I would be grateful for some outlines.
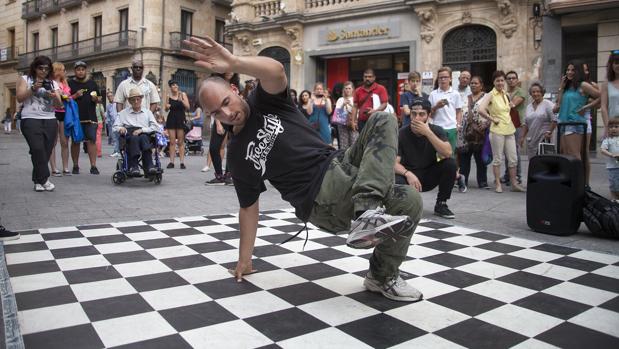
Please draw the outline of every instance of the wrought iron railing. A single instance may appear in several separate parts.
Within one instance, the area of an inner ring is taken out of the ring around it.
[[[26,68],[36,56],[44,55],[49,57],[53,61],[62,61],[60,62],[72,61],[90,56],[116,52],[126,50],[132,50],[136,48],[136,43],[137,31],[122,31],[72,43],[42,50],[28,52],[19,56],[19,68]]]
[[[188,39],[191,37],[195,37],[201,39],[205,39],[202,37],[190,34],[179,32],[170,32],[170,49],[177,51],[188,48],[182,41]],[[216,41],[220,44],[225,47],[228,51],[232,52],[232,45],[231,43]]]
[[[48,14],[58,12],[63,8],[68,8],[78,6],[82,4],[82,0],[28,0],[22,4],[22,19],[30,19],[38,17],[44,14]]]

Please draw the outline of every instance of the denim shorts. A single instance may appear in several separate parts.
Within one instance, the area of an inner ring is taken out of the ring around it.
[[[609,187],[611,192],[619,192],[619,168],[610,168],[612,169],[608,169],[609,179]]]
[[[568,125],[564,127],[562,127],[563,132],[564,135],[577,134],[585,134],[586,130],[584,125]]]

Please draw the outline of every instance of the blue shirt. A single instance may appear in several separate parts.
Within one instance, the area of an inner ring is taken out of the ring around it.
[[[405,91],[400,97],[400,107],[402,107],[407,104],[410,108],[414,99],[419,98],[419,96],[413,92],[411,91]],[[410,124],[410,115],[405,115],[402,113],[403,118],[402,121],[402,126],[406,126]],[[421,98],[428,100],[428,96],[427,94],[422,92],[422,94]]]
[[[115,103],[111,102],[107,104],[106,109],[107,123],[110,124],[114,124],[115,121],[117,117],[117,113]]]

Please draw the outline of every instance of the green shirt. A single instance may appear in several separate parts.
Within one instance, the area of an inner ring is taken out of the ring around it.
[[[518,110],[521,125],[525,124],[526,110],[527,100],[527,96],[523,88],[519,87],[516,87],[513,92],[509,92],[509,96],[510,100],[512,100],[516,97],[521,97],[524,99],[516,109]]]
[[[98,123],[102,123],[103,122],[104,114],[105,112],[102,104],[100,103],[99,102],[96,106],[96,111],[97,121]]]

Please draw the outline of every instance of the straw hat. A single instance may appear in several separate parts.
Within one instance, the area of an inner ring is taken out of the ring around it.
[[[132,87],[129,93],[128,99],[131,99],[135,97],[143,97],[143,95],[141,89],[136,87]]]

